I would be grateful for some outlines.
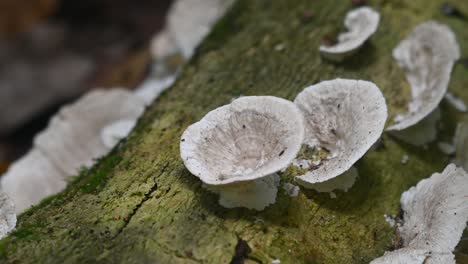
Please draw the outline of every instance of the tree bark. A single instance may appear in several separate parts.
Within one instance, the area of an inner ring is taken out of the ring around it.
[[[305,87],[319,81],[341,77],[374,81],[382,90],[389,106],[389,120],[405,109],[410,97],[410,89],[404,74],[392,57],[392,49],[419,23],[429,19],[436,19],[450,26],[456,33],[464,54],[468,53],[468,23],[460,18],[443,15],[440,10],[443,0],[388,1],[384,0],[371,1],[371,6],[381,11],[382,19],[378,31],[356,55],[339,64],[333,64],[319,57],[318,47],[324,37],[341,30],[344,16],[352,7],[349,0],[310,1],[306,0],[239,0],[228,14],[217,25],[185,68],[176,84],[149,107],[130,136],[92,169],[82,172],[64,192],[48,199],[20,216],[17,231],[0,242],[0,254],[2,263],[209,263],[270,263],[275,258],[284,263],[366,263],[391,249],[398,241],[395,231],[384,219],[384,215],[398,214],[400,194],[421,180],[444,168],[450,159],[439,151],[434,142],[425,149],[408,145],[385,133],[377,147],[366,154],[357,164],[360,177],[349,192],[336,192],[336,198],[302,188],[298,197],[291,197],[279,190],[276,203],[261,212],[244,209],[224,209],[217,204],[217,196],[203,189],[200,181],[186,170],[179,156],[179,140],[184,129],[209,111],[241,95],[271,95],[292,99]],[[442,117],[438,141],[451,141],[456,122],[463,116],[444,101],[441,105]],[[461,63],[455,66],[449,90],[468,102],[468,70]],[[294,170],[289,170],[281,175],[282,181],[294,183]],[[468,15],[468,2],[457,1],[458,8]],[[459,260],[465,258],[468,250],[461,248],[458,253]],[[409,155],[408,164],[401,163],[403,155]]]

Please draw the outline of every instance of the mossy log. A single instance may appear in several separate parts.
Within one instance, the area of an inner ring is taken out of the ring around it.
[[[186,170],[179,156],[179,140],[184,129],[209,111],[243,95],[271,95],[292,99],[305,87],[323,80],[341,77],[373,81],[381,88],[388,101],[390,120],[398,113],[404,111],[410,96],[410,88],[403,73],[391,56],[392,50],[417,24],[429,19],[435,19],[450,26],[456,33],[464,55],[468,55],[468,22],[457,16],[447,16],[441,13],[442,0],[370,0],[370,5],[382,13],[381,24],[376,34],[357,54],[338,65],[321,59],[318,48],[323,38],[341,30],[345,13],[353,7],[350,0],[311,1],[307,0],[238,0],[228,14],[219,22],[188,64],[177,82],[149,107],[130,136],[94,167],[81,173],[65,191],[44,201],[21,215],[16,231],[0,242],[0,263],[270,263],[275,258],[284,263],[366,263],[393,248],[398,241],[395,231],[384,219],[384,214],[398,214],[401,193],[436,171],[441,171],[451,159],[439,151],[435,142],[425,148],[408,145],[385,133],[378,147],[367,153],[357,164],[360,176],[349,192],[336,192],[336,200],[328,195],[302,189],[298,197],[290,197],[280,189],[276,203],[261,212],[244,209],[224,209],[217,204],[217,196],[203,189],[200,181]],[[457,121],[463,116],[444,101],[438,141],[451,141]],[[462,63],[457,63],[448,89],[468,102],[468,71]],[[294,182],[294,170],[289,170],[281,175],[283,182]],[[453,0],[462,13],[468,14],[468,2]],[[456,255],[460,263],[467,258],[468,249],[461,247]],[[410,158],[405,165],[401,161],[405,154]]]

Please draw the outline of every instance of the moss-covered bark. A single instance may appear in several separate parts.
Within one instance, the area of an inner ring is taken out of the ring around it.
[[[385,222],[383,214],[398,214],[400,193],[433,172],[442,170],[449,161],[432,143],[426,150],[405,144],[385,134],[379,147],[369,153],[356,164],[361,177],[348,193],[337,192],[337,199],[330,199],[328,195],[302,189],[299,197],[291,197],[280,191],[276,204],[261,212],[239,209],[225,209],[218,206],[216,196],[203,189],[199,180],[187,171],[179,157],[179,138],[184,129],[212,109],[242,95],[273,95],[291,99],[306,86],[322,80],[340,77],[371,80],[381,88],[387,99],[391,117],[404,109],[409,97],[409,87],[402,72],[391,57],[392,48],[419,23],[432,17],[451,26],[459,38],[463,55],[468,54],[468,23],[456,17],[446,17],[440,13],[441,0],[377,0],[369,2],[382,13],[381,27],[370,42],[354,57],[341,64],[331,64],[321,59],[317,50],[321,39],[329,33],[341,30],[344,14],[352,7],[349,0],[311,1],[307,0],[239,0],[227,17],[220,22],[185,69],[178,82],[148,109],[129,138],[96,166],[78,176],[66,191],[45,201],[20,216],[17,231],[0,242],[1,263],[63,263],[86,262],[171,263],[252,263],[270,263],[272,259],[280,259],[282,263],[366,263],[391,248],[395,237],[394,230]],[[468,70],[460,63],[455,69],[450,87],[452,92],[468,101]],[[450,140],[456,121],[462,116],[444,102],[442,106],[443,121],[439,140]],[[455,5],[468,15],[468,2],[454,1]],[[284,181],[293,181],[294,171],[289,170],[281,176]],[[401,160],[406,153],[410,162],[402,165]],[[460,259],[466,258],[461,250]]]

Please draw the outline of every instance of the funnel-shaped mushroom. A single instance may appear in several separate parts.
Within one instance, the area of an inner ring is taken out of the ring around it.
[[[220,202],[225,207],[245,207],[260,210],[276,200],[276,177],[271,175],[288,166],[300,150],[304,135],[304,127],[302,114],[295,104],[283,99],[270,96],[252,96],[238,98],[230,104],[218,108],[210,112],[198,122],[188,127],[182,136],[180,146],[181,156],[185,165],[189,171],[202,180],[211,190],[215,189],[221,195]],[[265,202],[258,205],[259,199]],[[238,198],[232,193],[239,193]],[[253,199],[244,199],[248,196]]]
[[[446,26],[433,21],[429,21],[417,26],[409,36],[401,42],[393,51],[393,55],[401,68],[405,71],[407,80],[411,86],[412,92],[412,100],[409,105],[407,113],[396,116],[395,120],[395,124],[388,128],[388,130],[403,130],[418,123],[435,110],[446,93],[453,65],[460,55],[459,45],[453,32]]]
[[[305,119],[306,130],[304,144],[311,148],[326,150],[328,156],[316,162],[307,159],[300,162],[306,165],[301,167],[307,171],[296,178],[303,186],[313,188],[312,184],[325,182],[349,170],[355,162],[361,158],[378,139],[383,131],[387,115],[387,108],[385,99],[377,86],[371,82],[354,80],[336,79],[337,80],[326,81],[311,86],[303,90],[294,101],[302,111]]]
[[[375,33],[378,27],[380,19],[380,14],[372,8],[366,7],[361,7],[349,12],[346,16],[344,24],[348,31],[339,35],[337,44],[332,46],[321,45],[319,49],[323,56],[331,60],[340,61],[346,57],[355,53],[365,42],[368,39]]]

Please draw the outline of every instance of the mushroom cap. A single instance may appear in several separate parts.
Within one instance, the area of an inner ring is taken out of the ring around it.
[[[302,114],[295,104],[287,100],[271,96],[248,96],[234,100],[231,104],[220,107],[210,112],[198,122],[188,127],[182,135],[180,146],[181,156],[185,165],[191,173],[200,178],[204,183],[212,185],[222,185],[237,182],[254,180],[269,175],[287,167],[297,154],[301,147],[304,136],[304,124]]]
[[[360,7],[347,13],[344,23],[348,31],[339,35],[337,44],[332,46],[321,45],[319,49],[322,54],[332,59],[340,59],[344,56],[355,51],[361,47],[365,42],[368,39],[377,31],[380,19],[380,13],[369,7]]]
[[[105,127],[101,130],[101,139],[105,146],[110,149],[114,147],[122,138],[124,138],[132,131],[136,124],[136,120],[132,119],[124,119],[117,121]]]
[[[367,151],[381,136],[387,117],[387,108],[385,99],[377,86],[371,82],[358,80],[336,79],[329,81],[324,81],[306,88],[296,97],[295,102],[303,113],[305,120],[306,133],[304,143],[312,147],[319,147],[327,149],[332,153],[331,157],[322,162],[317,169],[309,171],[302,175],[295,178],[304,185],[327,181],[349,170],[353,164],[363,156]]]
[[[8,195],[6,194],[2,191],[0,191],[0,239],[10,232],[15,228],[17,220],[15,212],[15,205]]]
[[[403,240],[404,245],[414,248],[428,249],[434,252],[452,252],[458,243],[466,226],[468,219],[468,205],[467,201],[468,191],[468,175],[462,168],[458,168],[453,164],[449,164],[442,173],[434,173],[430,178],[422,180],[414,187],[402,194],[401,201],[401,205],[404,212],[404,223],[400,229],[400,234]]]
[[[93,164],[93,160],[102,156],[108,152],[110,148],[106,146],[101,137],[101,132],[103,128],[117,121],[123,120],[136,120],[144,110],[144,102],[130,92],[123,90],[102,91],[96,90],[86,95],[75,103],[61,109],[59,113],[53,117],[46,130],[41,133],[35,138],[34,143],[35,147],[41,151],[65,176],[75,175],[80,167]]]
[[[398,46],[393,50],[393,56],[401,68],[405,71],[407,80],[411,86],[413,98],[409,105],[408,113],[398,115],[395,119],[396,123],[386,130],[401,130],[416,124],[436,109],[446,93],[449,82],[452,69],[455,62],[460,56],[460,49],[455,35],[450,28],[445,25],[432,21],[428,21],[417,26],[407,38],[400,42]]]

